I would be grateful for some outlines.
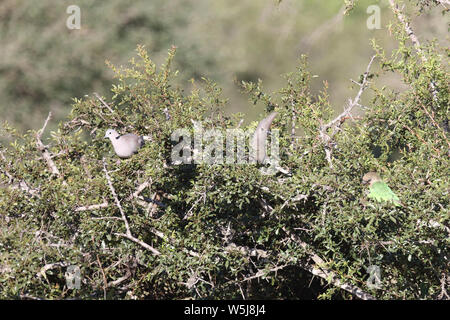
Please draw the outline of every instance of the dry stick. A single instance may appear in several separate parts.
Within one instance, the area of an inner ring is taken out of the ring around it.
[[[59,267],[66,267],[71,265],[71,263],[67,262],[57,262],[55,263],[47,264],[43,267],[40,270],[37,274],[37,275],[40,279],[42,277],[46,278],[46,274],[47,270],[53,269]]]
[[[115,280],[108,283],[107,286],[108,287],[114,287],[125,281],[125,280],[129,279],[132,274],[131,273],[128,269],[126,273],[124,276],[123,276]]]
[[[347,107],[345,107],[343,112],[327,124],[321,126],[319,132],[319,136],[322,140],[325,145],[326,158],[329,164],[330,168],[333,168],[331,157],[332,150],[331,141],[334,136],[348,117],[351,117],[351,113],[352,109],[356,106],[361,106],[359,104],[362,94],[365,90],[367,88],[369,72],[372,64],[376,56],[372,56],[368,65],[365,73],[364,73],[362,82],[357,84],[361,87],[360,88],[356,96],[353,100],[349,98],[349,103]],[[333,132],[328,136],[327,130],[333,127]]]
[[[424,63],[428,63],[428,60],[421,48],[420,43],[417,37],[413,31],[407,19],[404,15],[402,11],[395,2],[394,0],[389,0],[390,5],[394,13],[403,26],[408,36],[412,42],[418,54]],[[430,84],[434,101],[440,110],[440,107],[438,101],[438,92],[436,87],[433,81],[431,80]]]
[[[450,276],[449,276],[444,273],[442,273],[442,277],[440,281],[441,283],[441,292],[437,297],[439,300],[444,299],[444,295],[448,301],[450,298],[450,297],[446,290],[446,286],[449,286],[450,284]]]
[[[138,199],[141,192],[152,184],[152,182],[151,177],[150,179],[146,181],[137,187],[136,191],[128,197],[127,196],[126,201],[130,201],[135,198]],[[110,205],[109,204],[106,200],[102,203],[96,204],[77,207],[75,210],[76,212],[94,210],[108,207]],[[144,197],[144,201],[155,203],[163,207],[167,207],[164,204],[154,200],[148,199]]]
[[[104,157],[103,159],[103,170],[105,173],[106,178],[111,192],[114,198],[116,205],[118,208],[121,214],[122,219],[125,225],[127,235],[131,235],[130,227],[129,226],[128,221],[121,205],[111,181],[109,174],[106,168],[106,163]]]
[[[146,243],[138,239],[131,235],[122,233],[114,233],[114,235],[126,238],[132,241],[146,249],[150,251],[155,255],[160,255],[161,253],[156,249],[152,247]]]
[[[145,207],[146,205],[144,204],[148,203],[152,203],[161,207],[165,208],[168,206],[163,203],[157,200],[153,199],[143,196],[139,196],[142,191],[146,188],[151,186],[152,184],[152,179],[150,178],[146,181],[137,187],[136,191],[125,200],[129,201],[133,199],[138,199],[138,203],[144,206]]]
[[[299,263],[300,267],[301,267],[305,270],[330,282],[334,285],[364,300],[374,300],[374,297],[367,293],[363,291],[359,288],[353,285],[341,282],[333,271],[325,269],[325,262],[316,254],[310,250],[310,246],[295,235],[291,233],[283,226],[283,231],[294,241],[307,251],[312,259],[319,268],[310,265],[306,263]],[[265,210],[273,211],[273,209],[269,204]]]
[[[450,149],[450,144],[449,140],[448,140],[444,130],[443,130],[435,120],[433,116],[427,111],[425,106],[424,106],[422,102],[419,101],[419,103],[424,111],[428,116],[431,120],[436,128],[438,128],[447,144]]]
[[[138,186],[138,187],[134,193],[129,196],[126,200],[129,201],[133,199],[133,198],[137,198],[142,191],[146,188],[152,185],[152,181],[151,177],[150,179],[145,181],[145,182]]]
[[[310,252],[310,256],[314,262],[317,266],[317,267],[309,265],[306,263],[300,263],[300,266],[314,275],[318,276],[330,282],[334,285],[356,296],[361,299],[366,300],[374,300],[374,297],[355,286],[350,284],[344,283],[338,279],[337,275],[331,270],[325,269],[325,262],[316,254],[308,249],[308,244],[304,242],[295,235],[290,233],[287,229],[283,227],[283,229],[290,237],[294,241],[300,245],[301,247]]]
[[[408,126],[407,125],[403,125],[403,127],[407,129],[410,133],[414,135],[425,145],[427,145],[427,142],[420,136],[415,132]],[[438,155],[437,159],[438,158],[439,160],[440,152],[440,151],[434,147],[432,145],[431,147]],[[429,154],[433,156],[433,157],[437,157],[431,153]]]
[[[36,142],[38,150],[41,152],[44,159],[46,161],[49,168],[52,173],[53,174],[59,177],[61,176],[59,171],[52,159],[47,147],[43,144],[41,139],[44,131],[48,123],[51,118],[52,114],[50,111],[46,120],[43,127],[36,134]]]
[[[114,112],[110,106],[104,101],[98,93],[95,92],[93,93],[100,102],[112,113],[114,113]]]
[[[114,198],[116,205],[119,210],[121,214],[122,219],[125,225],[126,230],[126,234],[120,233],[114,233],[115,235],[123,237],[128,239],[138,244],[146,249],[150,251],[155,255],[160,255],[161,253],[157,250],[144,242],[134,237],[131,232],[127,218],[118,198],[114,188],[111,181],[109,174],[106,168],[106,163],[104,158],[102,159],[103,163],[103,170],[105,173],[109,188]]]
[[[84,206],[79,207],[75,209],[76,212],[85,211],[94,210],[108,207],[109,205],[109,204],[106,200],[105,202],[98,204],[96,204]]]
[[[103,169],[110,189],[115,201],[117,207],[118,207],[121,214],[121,219],[125,224],[126,230],[126,234],[120,233],[116,233],[114,234],[126,238],[138,244],[157,255],[161,254],[160,252],[144,242],[132,236],[127,219],[121,205],[111,181],[108,171],[106,170],[106,166],[105,159],[103,159]],[[147,187],[151,185],[152,181],[150,179],[139,185],[135,192],[126,199],[130,200],[138,197],[141,192]],[[105,203],[87,206],[80,207],[76,209],[76,211],[95,210],[93,209],[103,208],[108,206],[107,201]],[[151,227],[150,231],[154,234],[160,238],[173,244],[173,241],[169,238],[163,233]],[[200,255],[196,252],[186,249],[182,251],[188,252],[187,253],[192,256],[199,257]],[[105,218],[109,218],[113,219],[118,217],[102,217]]]
[[[157,250],[148,245],[144,242],[132,236],[128,224],[128,222],[118,199],[114,189],[110,180],[109,174],[105,170],[105,162],[103,162],[105,174],[107,175],[107,180],[111,191],[115,199],[116,205],[119,209],[121,213],[122,217],[95,217],[91,219],[101,220],[102,219],[116,219],[124,221],[126,226],[127,234],[115,233],[116,235],[124,237],[139,244],[140,245],[157,255],[161,254]],[[109,203],[106,201],[102,203],[84,206],[79,207],[75,209],[76,212],[94,210],[108,207]],[[139,194],[147,187],[151,185],[151,179],[146,181],[140,185],[138,187],[134,193],[129,196],[126,200],[128,201],[134,198],[138,198]],[[169,240],[163,233],[152,228],[151,232],[159,237],[164,240]],[[199,256],[199,254],[195,252],[188,250],[188,253],[193,256]]]
[[[247,281],[265,276],[266,275],[270,272],[276,272],[279,270],[281,270],[286,267],[290,265],[289,264],[285,264],[285,265],[275,267],[268,270],[260,270],[255,274],[249,277],[243,279],[241,282],[246,281]]]
[[[168,242],[173,245],[175,245],[174,241],[173,239],[166,236],[165,234],[158,230],[154,228],[150,228],[150,232],[157,236],[163,240]],[[192,256],[196,257],[200,257],[200,254],[194,251],[184,248],[183,251]]]
[[[9,178],[10,182],[8,183],[12,189],[20,189],[25,192],[33,196],[40,198],[39,191],[40,190],[30,188],[24,180],[19,180],[21,181],[17,184],[12,184],[13,181],[18,179],[11,175],[9,171],[5,168],[2,168],[1,171]],[[2,151],[0,151],[0,155],[6,166],[6,164],[7,160]]]
[[[99,265],[101,273],[102,273],[103,283],[103,288],[104,298],[106,301],[106,294],[107,296],[106,288],[108,287],[108,283],[103,268],[99,259],[98,254],[96,256],[98,265]]]
[[[295,107],[295,105],[292,101],[291,104],[292,113],[291,120],[292,124],[291,129],[291,143],[294,147],[296,127],[297,117]]]
[[[198,203],[206,197],[206,193],[203,193],[195,202],[191,207],[188,212],[187,212],[183,218],[183,220],[189,219],[194,213],[193,210],[196,207]]]

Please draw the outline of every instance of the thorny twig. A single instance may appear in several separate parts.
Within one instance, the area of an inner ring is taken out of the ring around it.
[[[104,106],[112,113],[114,113],[114,112],[110,106],[104,101],[98,93],[95,92],[93,93],[96,97],[103,105]]]
[[[14,179],[15,180],[19,180],[20,179],[15,178],[5,167],[0,169],[9,179],[8,183],[12,189],[20,189],[25,192],[33,196],[39,197],[40,199],[39,190],[29,187],[27,183],[24,180],[20,180],[17,184],[13,184]],[[0,155],[6,166],[6,164],[7,160],[2,151],[0,151]]]
[[[352,109],[356,106],[361,106],[359,103],[363,92],[364,92],[368,85],[369,72],[372,64],[376,56],[375,55],[371,58],[363,77],[362,82],[357,84],[361,87],[360,88],[356,96],[353,100],[349,98],[349,102],[342,113],[325,125],[321,125],[319,132],[319,136],[323,143],[325,148],[326,158],[329,164],[330,168],[333,168],[332,159],[331,160],[332,151],[334,144],[332,140],[335,135],[340,129],[343,124],[348,117],[352,117],[351,113]],[[331,128],[333,129],[329,135],[327,131]]]
[[[59,177],[61,177],[61,175],[52,158],[48,150],[48,147],[43,144],[41,139],[44,131],[48,123],[52,116],[53,115],[50,111],[47,118],[45,121],[44,125],[36,134],[36,144],[39,151],[41,152],[44,159],[46,161],[49,168],[52,173],[53,174]]]
[[[374,300],[374,297],[355,286],[347,283],[343,283],[337,276],[335,272],[326,268],[326,265],[322,258],[320,258],[316,253],[312,252],[310,246],[294,234],[290,232],[287,228],[283,227],[283,231],[288,235],[290,239],[298,244],[307,251],[309,256],[313,261],[315,265],[311,265],[307,263],[297,262],[300,267],[316,276],[318,276],[328,281],[332,284],[344,290],[349,292],[359,298],[365,300]],[[266,205],[264,209],[266,211],[273,211],[273,209],[270,205]]]
[[[116,205],[120,212],[121,213],[121,217],[125,225],[126,232],[125,234],[121,233],[114,233],[115,235],[123,237],[128,239],[138,244],[144,248],[150,251],[155,255],[160,255],[161,253],[156,249],[152,247],[146,243],[134,237],[131,232],[129,224],[127,218],[118,198],[114,188],[111,181],[109,174],[106,168],[106,163],[104,157],[103,159],[103,170],[105,173],[109,188],[112,194],[115,201]]]
[[[359,288],[351,284],[343,283],[337,276],[334,271],[327,269],[324,261],[316,254],[310,250],[308,244],[304,242],[299,238],[295,235],[291,233],[285,228],[283,229],[286,233],[293,241],[297,243],[308,252],[310,257],[313,261],[315,265],[310,265],[307,263],[300,263],[299,265],[305,270],[328,281],[332,284],[352,294],[361,299],[366,300],[374,300],[373,296],[365,292]]]
[[[416,36],[403,12],[403,8],[401,8],[396,4],[394,0],[389,0],[390,5],[392,10],[404,28],[406,33],[415,47],[415,49],[423,62],[427,64],[428,60],[422,49],[419,41],[417,36]],[[433,99],[439,109],[440,108],[438,101],[438,91],[435,84],[432,79],[430,83]]]

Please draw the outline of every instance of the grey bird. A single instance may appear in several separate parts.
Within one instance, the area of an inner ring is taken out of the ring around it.
[[[115,153],[121,158],[130,158],[133,154],[137,153],[140,148],[144,145],[144,140],[142,136],[135,135],[130,133],[128,134],[120,135],[113,129],[108,129],[106,132],[105,137],[110,139],[114,149]]]
[[[251,147],[252,151],[249,157],[253,160],[256,160],[256,162],[263,163],[266,157],[266,150],[267,134],[272,123],[274,119],[278,114],[277,112],[271,112],[267,117],[260,121],[253,135],[251,142]]]

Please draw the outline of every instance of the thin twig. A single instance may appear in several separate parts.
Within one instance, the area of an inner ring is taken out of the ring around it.
[[[247,281],[265,276],[269,273],[274,272],[281,270],[286,267],[290,265],[288,264],[284,264],[286,265],[278,266],[277,266],[268,270],[263,270],[265,269],[260,270],[255,274],[244,279],[240,281],[242,282]]]
[[[61,176],[59,171],[54,162],[48,150],[48,147],[43,144],[41,139],[44,131],[48,123],[52,116],[53,115],[50,111],[47,118],[45,121],[44,125],[36,134],[36,144],[39,151],[41,152],[44,159],[46,161],[49,168],[52,173],[53,174],[59,177]]]
[[[44,267],[43,266],[37,274],[37,275],[40,279],[42,277],[46,278],[46,273],[48,270],[60,267],[66,267],[71,265],[71,263],[67,262],[58,262],[54,263],[46,264]]]
[[[433,116],[429,113],[423,103],[419,101],[419,105],[420,104],[422,108],[431,120],[434,125],[441,133],[449,148],[450,148],[450,144],[449,140],[448,140],[444,130],[443,130],[435,120]]]
[[[447,294],[446,286],[447,288],[450,284],[450,276],[444,273],[442,273],[442,277],[440,281],[441,283],[441,291],[437,298],[440,300],[441,300],[445,299],[450,300],[450,297],[448,293]]]
[[[106,201],[104,202],[99,204],[95,204],[91,205],[77,207],[75,210],[77,212],[84,211],[95,210],[108,207],[109,205],[110,204]]]
[[[418,54],[423,62],[427,64],[428,60],[422,49],[418,38],[415,34],[410,25],[407,19],[403,13],[401,7],[400,9],[394,0],[389,0],[390,5],[392,10],[404,28],[406,33],[412,42]],[[433,99],[439,109],[440,109],[438,98],[438,92],[435,83],[431,79],[430,83]]]
[[[447,9],[445,6],[446,5],[450,5],[450,1],[448,0],[435,0],[438,2],[442,5]]]
[[[321,125],[319,132],[319,136],[324,144],[325,148],[326,158],[329,164],[330,168],[333,168],[332,160],[331,158],[333,146],[332,140],[335,134],[339,131],[345,120],[352,117],[351,114],[352,109],[356,106],[360,106],[359,102],[363,93],[366,89],[368,85],[368,81],[369,73],[371,66],[376,56],[374,54],[371,58],[369,63],[363,76],[362,82],[357,84],[361,87],[360,88],[356,96],[353,100],[349,98],[349,103],[344,109],[344,111],[335,118],[325,125]],[[331,128],[334,128],[330,135],[326,131]]]
[[[133,198],[137,198],[142,191],[146,188],[152,185],[152,181],[151,177],[150,179],[145,181],[145,182],[138,186],[135,192],[129,196],[126,200],[129,201],[133,199]]]
[[[170,244],[175,245],[175,243],[174,239],[168,237],[162,232],[154,228],[150,228],[150,230],[149,231],[163,240],[170,243]],[[200,257],[200,253],[199,255],[197,252],[184,248],[183,247],[183,251],[187,253],[192,256],[196,257]]]
[[[130,234],[116,233],[114,233],[114,235],[126,238],[138,244],[144,248],[150,251],[155,255],[160,255],[161,253],[156,249],[144,242],[136,238]]]
[[[13,189],[20,189],[25,192],[33,196],[40,198],[39,191],[39,190],[31,188],[28,185],[24,180],[21,180],[17,183],[15,184],[12,182],[15,180],[20,180],[13,176],[12,175],[6,168],[1,168],[1,170],[9,179],[9,183],[8,181],[9,186]],[[7,160],[2,151],[0,151],[0,155],[6,166],[6,164]]]
[[[420,136],[415,132],[408,126],[407,125],[403,125],[403,127],[407,129],[410,133],[416,136],[423,144],[428,146],[427,142]],[[430,155],[439,159],[440,155],[440,153],[439,149],[434,148],[436,147],[431,146],[432,149],[436,152],[438,156],[434,155],[431,152]]]
[[[97,259],[96,259],[101,271],[103,280],[103,288],[104,298],[106,301],[106,294],[107,296],[106,289],[108,287],[108,283],[103,268],[99,259],[98,254],[96,256]]]
[[[112,113],[114,113],[114,112],[110,106],[104,101],[98,93],[95,92],[93,93],[100,102]]]
[[[123,237],[128,239],[138,244],[151,252],[156,255],[160,255],[161,253],[157,250],[144,242],[134,237],[131,232],[127,218],[119,200],[116,193],[111,181],[109,174],[106,168],[106,163],[104,158],[102,159],[103,163],[103,170],[105,173],[109,188],[114,198],[116,205],[119,210],[121,214],[122,219],[125,225],[126,232],[125,234],[121,233],[115,233],[115,235]]]
[[[350,284],[344,283],[338,278],[334,271],[325,268],[325,263],[318,255],[311,251],[308,244],[304,242],[299,238],[295,235],[291,233],[285,228],[282,228],[290,238],[297,243],[308,252],[311,258],[314,262],[316,266],[312,266],[306,263],[300,263],[299,265],[304,269],[308,271],[314,275],[318,276],[330,282],[334,285],[344,290],[349,292],[359,298],[365,300],[374,300],[374,297],[355,286]]]
[[[132,274],[131,273],[128,269],[126,273],[124,276],[123,276],[115,280],[108,283],[107,286],[110,287],[114,287],[120,284],[130,278]]]

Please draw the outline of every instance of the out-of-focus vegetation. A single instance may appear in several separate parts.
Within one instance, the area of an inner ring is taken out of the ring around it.
[[[136,44],[144,44],[156,63],[162,62],[168,49],[173,45],[178,46],[175,67],[183,71],[178,82],[188,89],[190,83],[183,80],[205,76],[217,81],[230,101],[228,112],[243,111],[253,120],[262,109],[250,109],[246,97],[239,92],[234,80],[256,81],[260,77],[268,90],[275,90],[282,86],[281,75],[294,69],[300,54],[308,54],[311,73],[318,76],[312,80],[312,90],[316,92],[322,87],[322,81],[328,81],[331,102],[337,110],[342,108],[349,93],[350,79],[357,76],[371,51],[368,39],[375,37],[388,49],[393,47],[393,39],[386,30],[391,14],[386,2],[360,1],[349,16],[342,16],[343,4],[341,0],[314,1],[308,0],[297,1],[251,0],[171,0],[133,1],[132,5],[120,0],[100,1],[2,0],[0,4],[0,112],[2,120],[7,120],[19,128],[26,129],[39,127],[50,109],[58,120],[68,115],[72,97],[82,97],[95,91],[108,97],[113,74],[105,65],[106,58],[117,65],[126,63],[133,55]],[[425,38],[435,37],[441,41],[447,40],[447,26],[439,20],[441,9],[437,8],[416,18],[414,22]],[[366,25],[368,5],[376,3],[381,7],[382,30],[368,30]],[[77,4],[81,10],[81,30],[66,29],[67,5]],[[390,77],[385,81],[399,85],[398,79]]]

